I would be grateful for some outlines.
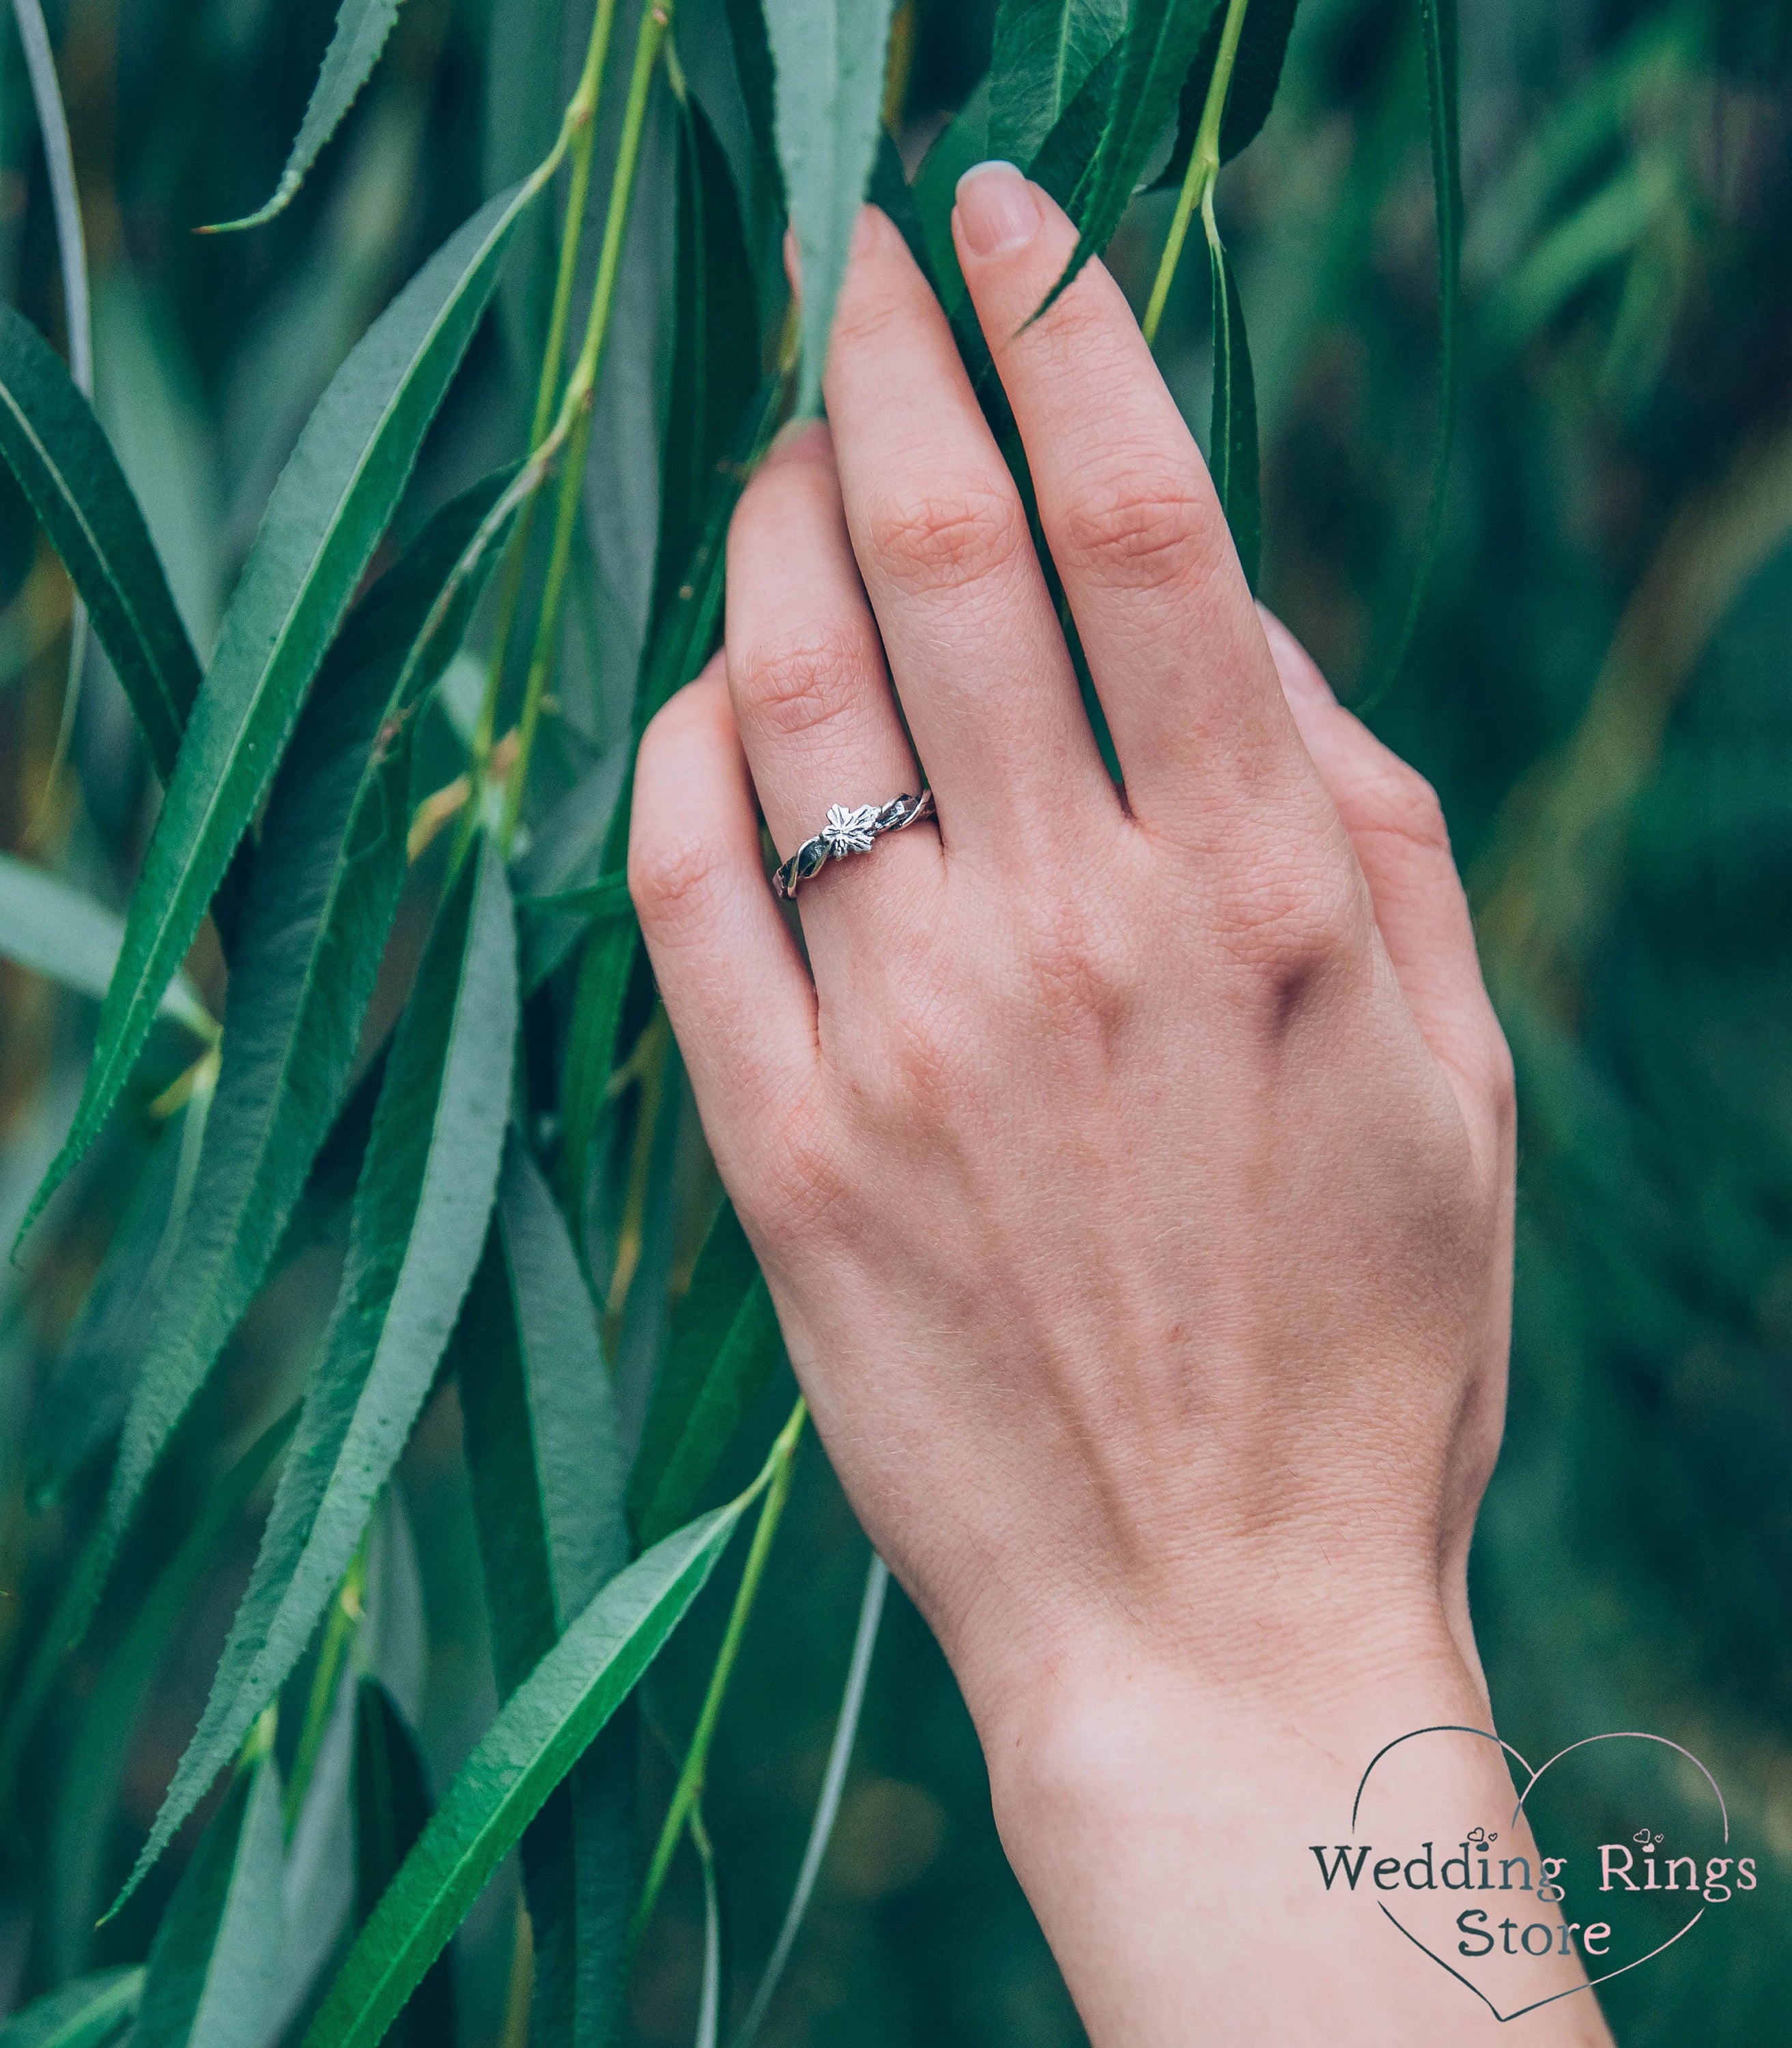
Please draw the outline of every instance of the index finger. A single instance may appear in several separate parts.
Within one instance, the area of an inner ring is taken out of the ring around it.
[[[963,272],[1024,440],[1043,525],[1108,722],[1133,809],[1148,817],[1200,813],[1210,805],[1215,775],[1260,781],[1260,770],[1280,764],[1300,774],[1299,746],[1255,607],[1206,467],[1119,288],[1095,260],[1041,317],[1034,318],[1076,246],[1076,229],[1049,197],[1010,164],[979,165],[960,181],[952,226]]]

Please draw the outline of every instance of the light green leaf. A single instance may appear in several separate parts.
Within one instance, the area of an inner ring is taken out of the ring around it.
[[[6,852],[0,852],[0,955],[83,995],[103,1001],[116,966],[125,929],[123,920],[63,879]],[[161,996],[159,1011],[209,1043],[218,1038],[219,1026],[185,972],[178,971]]]
[[[136,2015],[145,1972],[138,1967],[105,1971],[58,1988],[0,2025],[0,2048],[104,2048]]]
[[[126,925],[122,956],[101,1016],[98,1045],[72,1129],[27,1213],[25,1228],[103,1123],[140,1051],[156,1002],[185,952],[232,852],[273,776],[307,689],[398,499],[421,441],[490,297],[514,221],[538,186],[533,180],[483,208],[429,261],[351,353],[320,402],[279,482],[230,608],[153,834]]]
[[[630,1505],[640,1542],[653,1543],[689,1515],[747,1413],[760,1397],[783,1352],[774,1311],[750,1244],[731,1205],[724,1204],[704,1243],[687,1292],[675,1313],[665,1360],[657,1375],[630,1482]]]
[[[278,1772],[270,1756],[242,1769],[197,1847],[164,1914],[149,1957],[133,2048],[261,2048],[266,2011],[279,1988],[282,1920],[281,1881],[283,1846]]]
[[[1077,194],[1073,212],[1080,230],[1076,249],[1040,309],[1043,312],[1066,289],[1089,258],[1104,250],[1117,227],[1174,107],[1185,77],[1220,0],[1131,0],[1126,36],[1120,47],[1110,115],[1084,188]]]
[[[457,1333],[458,1372],[498,1688],[508,1697],[552,1647],[569,1623],[627,1561],[630,1544],[623,1507],[627,1475],[594,1308],[552,1192],[514,1130],[509,1140],[493,1228]],[[633,1751],[613,1728],[578,1763],[524,1836],[522,1856],[537,1958],[530,2038],[570,2048],[604,2048],[618,2020],[629,1901]]]
[[[296,1405],[261,1435],[207,1492],[198,1518],[136,1608],[126,1634],[109,1656],[83,1708],[64,1770],[50,1842],[48,1937],[52,1963],[60,1972],[72,1974],[87,1961],[97,1914],[103,1904],[104,1863],[115,1816],[117,1798],[142,1709],[179,1633],[188,1619],[192,1596],[222,1538],[228,1533],[290,1435],[298,1416]]]
[[[0,305],[0,448],[75,584],[131,704],[158,774],[165,782],[171,777],[185,723],[200,687],[200,668],[138,506],[103,430],[59,359],[32,325],[10,306]]]
[[[349,110],[374,67],[396,20],[401,0],[342,0],[333,33],[304,117],[274,193],[259,209],[248,215],[204,230],[213,234],[258,227],[284,210],[299,190],[310,168]]]
[[[749,1501],[745,1495],[674,1534],[611,1581],[508,1701],[441,1799],[436,1813],[359,1937],[306,2037],[305,2048],[372,2048],[530,1820],[632,1689],[706,1581]]]
[[[1002,0],[995,17],[989,89],[988,154],[1026,168],[1096,66],[1115,44],[1126,25],[1126,0]]]
[[[364,1923],[424,1829],[432,1811],[425,1770],[413,1736],[391,1696],[377,1678],[364,1676],[355,1686],[352,1796],[355,1817],[356,1926]],[[455,2037],[454,1983],[444,1957],[427,1972],[385,2037],[391,2048],[449,2048]]]
[[[197,1193],[175,1253],[181,1285],[162,1295],[142,1339],[143,1365],[127,1417],[102,1523],[104,1565],[110,1567],[156,1464],[269,1270],[343,1097],[405,875],[411,743],[417,706],[457,646],[496,552],[486,527],[508,473],[499,473],[445,506],[356,609],[330,654],[273,788],[242,908],[218,1087],[200,1161]]]
[[[851,236],[870,178],[879,134],[892,0],[766,0],[766,22],[775,70],[776,140],[801,260],[802,350],[797,408],[805,414],[819,409],[823,367],[836,303],[847,269]]]
[[[1235,281],[1221,242],[1209,239],[1214,374],[1208,467],[1248,584],[1255,592],[1259,573],[1262,527],[1258,428],[1254,381],[1242,307]]]
[[[393,1045],[355,1200],[346,1270],[248,1588],[239,1606],[200,1727],[181,1762],[126,1891],[127,1895],[227,1763],[298,1660],[347,1565],[429,1390],[483,1243],[498,1174],[518,1012],[514,925],[501,860],[481,834],[443,902]]]

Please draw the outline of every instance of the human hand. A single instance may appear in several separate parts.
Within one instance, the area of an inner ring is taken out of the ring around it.
[[[1252,1745],[1272,1726],[1295,1747],[1251,1753],[1315,1795],[1337,1775],[1294,1763],[1449,1714],[1487,1716],[1464,1592],[1466,1550],[1502,1425],[1509,1299],[1513,1143],[1510,1063],[1480,976],[1467,910],[1431,792],[1338,704],[1289,635],[1254,608],[1206,471],[1118,289],[1098,263],[1030,324],[1076,239],[1062,213],[1013,172],[991,167],[963,185],[954,227],[965,276],[1025,441],[1039,508],[1125,778],[1117,790],[1103,766],[1018,495],[967,384],[944,317],[889,222],[863,215],[825,379],[829,419],[784,440],[747,491],[731,534],[726,654],[654,722],[639,756],[630,880],[718,1166],[765,1268],[796,1371],[855,1511],[942,1641],[983,1737],[1004,1833],[1097,2038],[1178,2038],[1111,1977],[1116,1932],[1064,1899],[1065,1842],[1083,1840],[1125,1888],[1100,1815],[1135,1812],[1182,1730]],[[836,805],[880,804],[922,783],[939,816],[820,872],[799,897],[805,957],[765,882],[758,813],[786,857]]]

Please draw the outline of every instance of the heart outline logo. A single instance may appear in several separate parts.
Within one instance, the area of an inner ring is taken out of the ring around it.
[[[1515,1826],[1525,1813],[1526,1803],[1541,1778],[1561,1759],[1577,1750],[1604,1741],[1639,1740],[1653,1742],[1673,1750],[1693,1764],[1712,1788],[1722,1820],[1724,1844],[1729,1843],[1729,1825],[1727,1805],[1716,1781],[1702,1760],[1671,1739],[1645,1731],[1613,1731],[1581,1739],[1561,1749],[1536,1768],[1513,1746],[1490,1731],[1460,1724],[1438,1724],[1410,1732],[1385,1744],[1366,1767],[1352,1806],[1350,1829],[1355,1836],[1364,1790],[1376,1766],[1394,1748],[1421,1736],[1445,1732],[1471,1735],[1494,1743],[1527,1774],[1527,1780],[1514,1809],[1511,1825]],[[1507,2013],[1500,2011],[1480,1988],[1431,1949],[1379,1900],[1378,1910],[1409,1941],[1479,1999],[1502,2024],[1566,1997],[1577,1995],[1642,1965],[1681,1940],[1705,1915],[1703,1905],[1675,1934],[1644,1955],[1565,1991],[1555,1992]]]

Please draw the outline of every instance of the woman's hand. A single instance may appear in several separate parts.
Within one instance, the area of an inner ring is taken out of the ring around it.
[[[1363,2040],[1468,2038],[1487,2015],[1394,1935],[1365,1964],[1360,1918],[1318,1888],[1309,1844],[1347,1839],[1350,1788],[1379,1744],[1431,1720],[1488,1724],[1464,1592],[1466,1550],[1501,1431],[1509,1305],[1513,1146],[1511,1074],[1433,793],[1336,703],[1290,636],[1254,608],[1205,469],[1118,289],[1097,263],[1035,322],[1076,236],[1053,203],[1004,166],[964,184],[954,225],[964,274],[1024,439],[1042,523],[1114,740],[1124,791],[1104,770],[1018,495],[964,376],[944,318],[890,223],[864,213],[827,370],[828,420],[786,437],[747,491],[731,535],[726,656],[660,714],[641,751],[630,877],[653,960],[723,1177],[764,1264],[798,1379],[856,1512],[945,1647],[984,1739],[1003,1834],[1097,2040],[1185,2042],[1197,1999],[1207,2039],[1353,2039],[1334,2000],[1369,1984]],[[878,805],[928,783],[939,815],[803,885],[801,948],[766,885],[758,816],[786,857],[836,804]],[[1221,1992],[1190,1937],[1212,1911],[1286,1918],[1272,1952],[1294,1979]],[[1442,1775],[1479,1819],[1510,1794],[1488,1745]],[[1554,2008],[1538,2039],[1603,2039],[1586,1996]],[[1195,1853],[1230,1859],[1208,1896],[1187,1863]]]

